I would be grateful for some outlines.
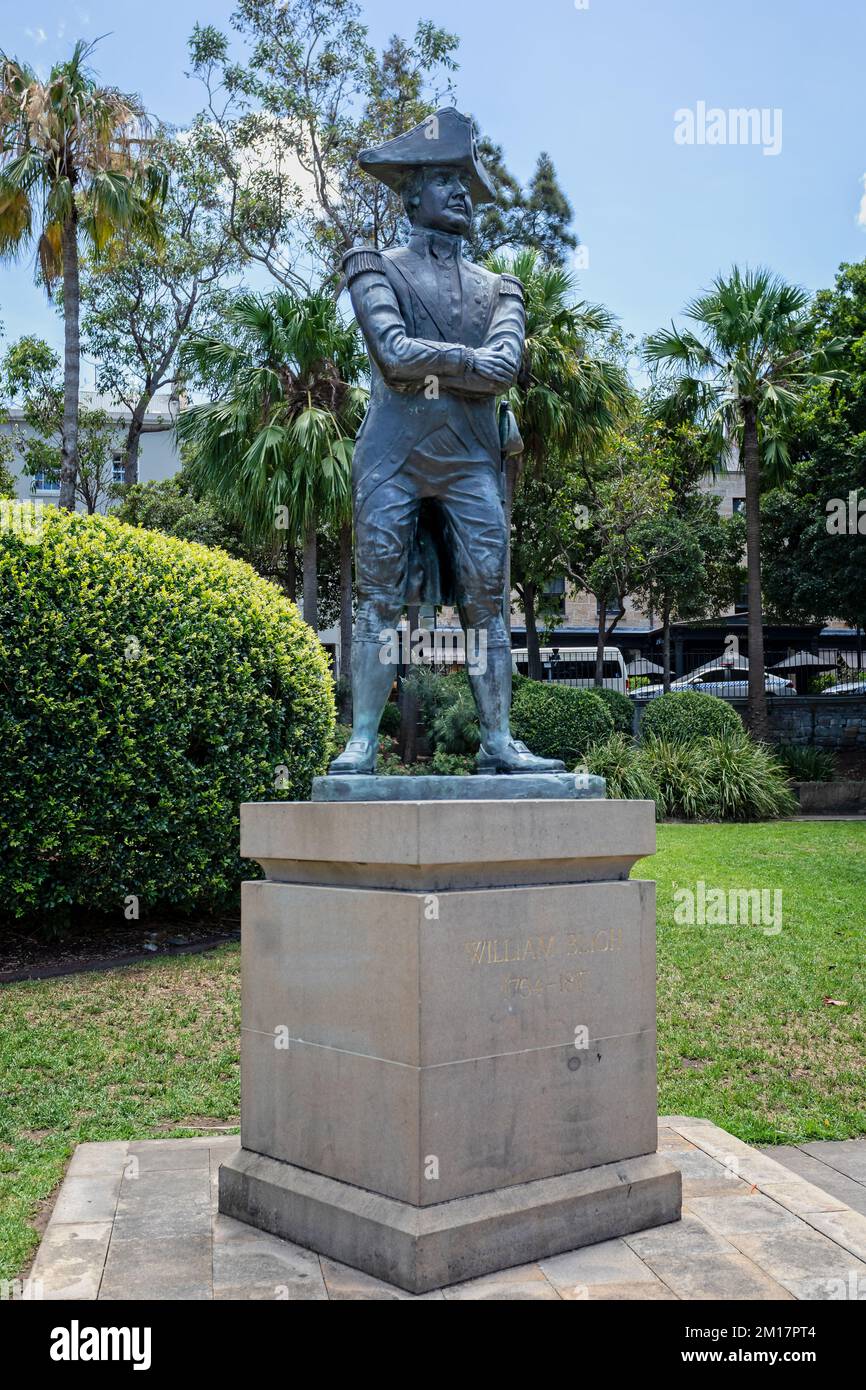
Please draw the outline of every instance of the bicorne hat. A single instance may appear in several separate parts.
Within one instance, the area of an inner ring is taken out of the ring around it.
[[[357,158],[361,168],[399,193],[409,174],[414,170],[439,166],[460,168],[470,174],[472,201],[477,204],[495,200],[495,192],[492,182],[479,157],[477,138],[472,120],[452,108],[443,108],[413,129],[379,146],[362,150]]]

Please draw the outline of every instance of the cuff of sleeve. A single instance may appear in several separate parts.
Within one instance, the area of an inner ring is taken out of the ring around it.
[[[473,350],[465,347],[450,348],[442,354],[442,375],[461,376],[474,371],[475,360]]]

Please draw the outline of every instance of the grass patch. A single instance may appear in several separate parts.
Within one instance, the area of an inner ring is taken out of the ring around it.
[[[657,856],[638,863],[632,876],[656,878],[658,889],[659,1112],[706,1117],[750,1143],[786,1143],[851,1137],[866,1132],[866,1093],[864,1089],[864,940],[866,936],[866,824],[853,822],[776,822],[751,825],[659,826]],[[709,887],[782,889],[783,926],[779,935],[767,935],[756,926],[679,925],[674,921],[675,888],[694,888],[700,879]]]
[[[660,1112],[708,1117],[750,1143],[846,1138],[866,1132],[866,1101],[863,1083],[866,823],[776,823],[658,827],[659,854],[636,865],[635,876],[658,879]],[[239,947],[230,944],[206,955],[174,958],[97,974],[6,986],[1,991],[0,1084],[4,1098],[0,1123],[0,1277],[15,1277],[38,1240],[32,1223],[56,1187],[75,1145],[80,1141],[191,1135],[208,1125],[236,1123],[239,1111]],[[770,937],[758,927],[686,926],[674,922],[674,891],[701,881],[715,888],[782,888],[783,929]]]
[[[112,971],[4,986],[0,994],[0,1088],[4,1098],[0,1114],[0,1278],[13,1278],[30,1256],[38,1238],[31,1223],[59,1182],[76,1144],[83,1141],[192,1136],[206,1120],[238,1124],[240,1011],[239,947],[233,943],[210,954],[175,958]]]

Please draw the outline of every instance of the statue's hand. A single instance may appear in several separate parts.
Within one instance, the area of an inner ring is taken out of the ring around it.
[[[508,388],[514,383],[515,371],[514,365],[506,355],[495,350],[480,348],[475,351],[474,356],[475,374],[497,386]]]

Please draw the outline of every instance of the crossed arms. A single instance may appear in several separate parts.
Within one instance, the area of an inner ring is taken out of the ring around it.
[[[460,394],[497,396],[514,385],[521,362],[525,331],[525,315],[520,284],[514,277],[504,276],[484,342],[480,348],[473,349],[460,344],[408,337],[396,295],[384,271],[375,265],[375,253],[366,252],[349,270],[350,293],[356,318],[361,328],[370,354],[388,383],[398,385],[424,381],[428,377],[440,377],[446,389],[455,389]]]

